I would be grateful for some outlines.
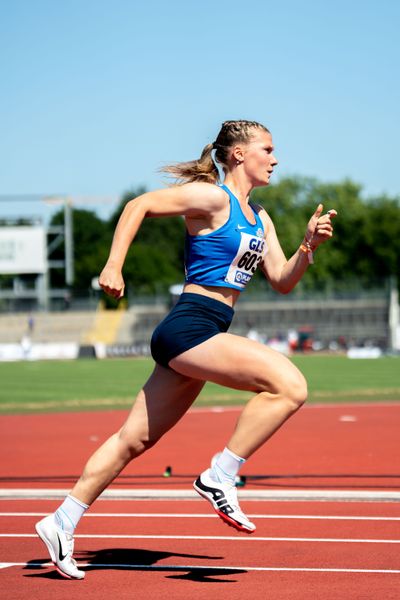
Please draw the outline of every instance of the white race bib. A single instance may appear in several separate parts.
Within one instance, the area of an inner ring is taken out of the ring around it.
[[[241,242],[238,251],[231,264],[225,277],[225,281],[243,289],[250,280],[267,251],[267,247],[265,239],[246,233],[241,233]]]

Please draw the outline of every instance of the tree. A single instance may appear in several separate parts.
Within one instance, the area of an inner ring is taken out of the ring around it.
[[[336,288],[353,282],[376,286],[377,281],[395,274],[400,282],[399,256],[400,252],[400,207],[398,198],[380,197],[363,199],[361,186],[347,180],[339,183],[322,183],[315,179],[287,176],[274,185],[254,190],[251,199],[265,207],[274,222],[282,248],[288,258],[296,251],[302,241],[308,221],[319,203],[323,203],[325,211],[334,208],[339,212],[334,222],[335,232],[334,238],[315,252],[315,265],[308,269],[294,293],[306,289]],[[167,292],[170,285],[184,281],[184,222],[181,217],[145,218],[134,241],[128,252],[123,270],[127,296],[147,295]],[[144,187],[127,191],[122,197],[118,207],[107,221],[103,221],[92,211],[73,209],[75,276],[74,291],[88,291],[93,277],[98,276],[107,259],[114,230],[125,204],[145,192]],[[64,287],[64,270],[53,270],[52,275],[52,287]],[[268,287],[262,274],[258,272],[250,288]],[[64,214],[61,210],[52,218],[52,224],[63,224]],[[65,258],[61,246],[51,258]],[[115,305],[112,300],[107,300],[108,305]]]
[[[149,218],[144,220],[140,228],[133,244],[129,250],[124,265],[123,272],[128,295],[131,289],[134,294],[150,294],[166,292],[171,284],[183,282],[184,278],[184,223],[182,217],[169,217],[165,218]],[[118,207],[111,217],[108,224],[110,233],[114,231],[120,215],[127,202],[146,192],[143,187],[126,192],[123,196]]]
[[[98,276],[107,258],[108,250],[111,240],[111,236],[106,222],[101,219],[92,211],[80,209],[73,209],[72,213],[73,223],[74,255],[74,270],[75,274],[73,286],[73,291],[78,292],[90,290],[92,278]],[[51,283],[53,287],[64,287],[65,283],[65,274],[64,270],[58,269],[51,270]],[[53,217],[51,221],[52,225],[64,225],[64,211],[60,210]],[[52,255],[52,259],[64,259],[64,248],[61,246],[56,249]]]
[[[295,252],[301,242],[309,219],[319,203],[324,204],[324,211],[334,208],[339,213],[334,222],[335,234],[331,241],[316,251],[315,264],[306,273],[299,287],[315,289],[328,285],[333,286],[356,281],[365,285],[376,284],[378,279],[386,278],[391,275],[400,276],[398,259],[400,247],[400,210],[399,199],[382,197],[369,200],[362,198],[362,187],[348,180],[338,183],[321,183],[314,179],[289,177],[282,179],[279,183],[266,188],[259,188],[251,195],[255,201],[263,205],[273,220],[282,246],[286,255],[290,256]]]

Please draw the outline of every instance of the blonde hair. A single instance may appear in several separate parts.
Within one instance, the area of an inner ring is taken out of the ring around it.
[[[266,127],[259,123],[254,121],[240,120],[224,121],[215,141],[206,145],[203,150],[199,159],[186,162],[177,163],[163,167],[161,170],[176,178],[178,184],[197,182],[217,183],[219,176],[218,169],[212,157],[212,151],[215,150],[215,158],[225,171],[228,165],[229,151],[236,143],[248,143],[252,136],[253,129],[261,129],[266,132],[270,133]]]

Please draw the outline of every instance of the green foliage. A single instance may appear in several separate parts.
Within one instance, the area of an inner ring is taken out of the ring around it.
[[[364,231],[365,241],[366,246],[371,250],[371,258],[375,272],[379,273],[385,276],[396,275],[399,277],[400,237],[400,213],[398,200],[396,200],[384,197],[372,200],[368,208],[370,216]],[[371,261],[368,266],[371,267]]]
[[[109,248],[112,236],[106,223],[101,219],[92,211],[80,209],[73,209],[74,265],[75,275],[73,289],[81,291],[90,291],[92,278],[98,276],[107,258]],[[53,287],[64,287],[65,275],[63,270],[51,270],[51,282]],[[62,209],[54,215],[51,221],[51,225],[62,225],[64,222],[64,213]],[[51,259],[64,259],[64,249],[62,244],[52,254]]]
[[[184,248],[184,220],[180,217],[167,217],[165,218],[149,218],[144,220],[132,246],[128,252],[123,271],[128,291],[132,289],[135,294],[151,294],[167,291],[169,286],[176,283],[183,282]],[[113,231],[126,204],[145,192],[142,187],[125,193],[118,207],[110,219],[109,225]]]
[[[339,213],[334,222],[334,237],[315,252],[315,264],[306,273],[299,287],[314,288],[331,283],[336,285],[343,280],[352,281],[356,279],[365,285],[374,284],[378,280],[394,275],[400,278],[399,258],[400,250],[400,210],[399,199],[385,197],[366,200],[362,198],[360,186],[348,180],[338,183],[321,183],[314,179],[296,178],[285,178],[275,185],[267,188],[260,188],[253,192],[252,198],[264,206],[274,222],[280,242],[286,255],[290,256],[298,247],[304,235],[307,223],[319,203],[324,204],[324,211],[334,208]]]
[[[400,207],[398,198],[379,197],[367,200],[362,197],[362,188],[349,180],[337,183],[322,183],[314,179],[288,176],[275,185],[256,189],[251,196],[254,201],[264,206],[274,222],[282,248],[288,258],[296,251],[303,238],[308,221],[319,203],[324,204],[324,211],[334,208],[339,213],[334,222],[335,231],[333,239],[320,247],[315,254],[315,263],[306,273],[296,290],[338,287],[342,281],[356,281],[369,285],[393,275],[400,281],[399,257],[400,253]],[[171,284],[182,282],[184,277],[184,223],[181,217],[145,219],[127,256],[123,270],[128,298],[130,293],[137,295],[162,293],[166,292]],[[115,227],[126,203],[145,193],[145,188],[136,188],[124,194],[119,205],[108,221],[103,221],[91,211],[77,209],[73,211],[75,274],[74,290],[89,291],[92,278],[98,276],[107,259]],[[52,271],[52,285],[62,287],[64,283],[64,271]],[[250,288],[267,287],[262,274],[258,273]],[[62,210],[53,217],[52,224],[63,224],[64,215]],[[55,259],[64,257],[62,246],[51,256]],[[116,306],[115,302],[107,297],[107,305]]]
[[[171,284],[183,282],[184,221],[180,217],[157,219],[145,219],[127,255],[123,271],[128,299],[131,291],[135,294],[152,294],[166,292]],[[99,275],[107,260],[115,228],[126,203],[134,199],[145,192],[144,187],[125,192],[117,208],[107,221],[103,221],[92,211],[77,209],[73,210],[74,261],[75,271],[73,290],[80,293],[90,290],[92,279]],[[64,269],[53,269],[51,273],[51,283],[53,287],[63,287],[65,278]],[[52,217],[51,225],[60,225],[64,224],[64,212],[61,210]],[[54,252],[51,257],[53,260],[64,259],[64,249],[62,244]],[[118,303],[110,297],[104,297],[107,307],[115,307]]]

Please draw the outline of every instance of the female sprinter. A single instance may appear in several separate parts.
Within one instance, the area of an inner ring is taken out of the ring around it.
[[[124,295],[123,265],[128,250],[144,218],[183,215],[186,223],[186,274],[184,290],[177,304],[155,330],[151,343],[152,354],[156,363],[153,373],[138,395],[125,424],[92,455],[76,485],[55,513],[36,524],[37,533],[45,543],[58,570],[64,577],[82,579],[84,575],[72,557],[74,529],[84,512],[130,461],[155,444],[186,412],[197,397],[206,381],[254,393],[238,420],[235,430],[215,463],[198,477],[194,484],[195,490],[210,503],[221,518],[240,531],[251,533],[256,529],[239,507],[235,479],[240,467],[306,401],[307,389],[305,378],[286,357],[255,341],[227,333],[234,313],[233,307],[258,266],[275,290],[285,294],[291,291],[301,278],[312,260],[313,251],[333,235],[331,220],[335,210],[323,215],[321,204],[312,215],[298,249],[290,259],[286,259],[278,240],[273,223],[265,210],[249,201],[250,191],[259,186],[266,186],[277,163],[270,131],[259,123],[241,120],[224,122],[214,143],[205,147],[199,160],[170,166],[166,170],[179,180],[179,185],[163,190],[146,193],[127,203],[116,228],[109,257],[98,281],[106,293],[119,299]],[[225,172],[224,185],[218,185],[218,170],[213,156]]]

